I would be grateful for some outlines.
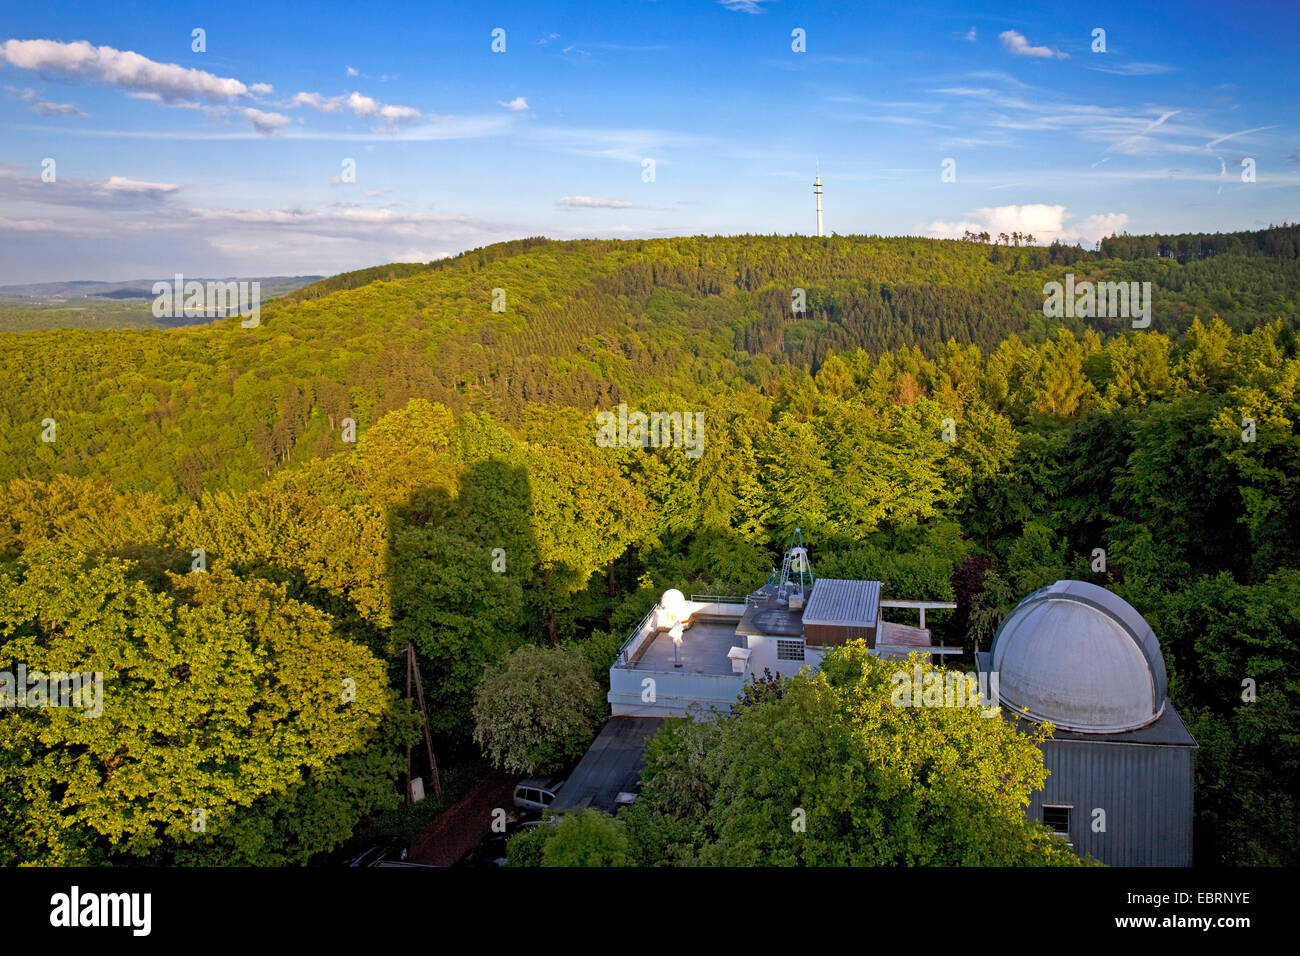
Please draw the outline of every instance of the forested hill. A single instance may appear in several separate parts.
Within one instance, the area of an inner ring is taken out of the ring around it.
[[[1296,863],[1300,812],[1294,692],[1300,677],[1300,367],[1294,226],[1258,238],[1204,237],[1145,240],[1119,236],[1112,252],[919,239],[760,237],[507,243],[424,266],[389,266],[335,277],[264,305],[257,328],[234,319],[167,331],[42,331],[0,336],[0,670],[104,672],[105,721],[55,708],[33,720],[0,719],[0,863],[295,863],[340,846],[400,804],[405,745],[418,743],[402,693],[408,646],[415,647],[441,763],[469,767],[484,670],[529,645],[554,645],[580,687],[604,684],[622,639],[665,589],[734,595],[759,586],[797,525],[822,576],[879,580],[888,596],[957,602],[926,620],[940,641],[982,647],[1021,597],[1062,577],[1096,581],[1133,603],[1160,636],[1173,701],[1197,740],[1197,856],[1212,863]],[[1156,293],[1152,328],[1115,320],[1044,319],[1043,284],[1065,277],[1151,282]],[[637,409],[700,416],[697,451],[597,442],[595,415],[625,399]],[[602,691],[580,700],[592,735],[608,711]],[[207,832],[191,829],[193,808],[206,808]],[[576,723],[575,754],[590,742]]]
[[[1199,315],[1242,331],[1281,316],[1288,336],[1300,286],[1295,226],[1216,237],[1157,237],[1142,260],[1140,236],[1107,240],[1100,255],[1069,246],[1019,246],[909,238],[703,237],[638,241],[515,240],[424,265],[391,265],[335,276],[268,303],[255,330],[234,320],[163,332],[66,330],[6,335],[0,355],[0,477],[105,474],[122,485],[192,495],[204,488],[250,488],[280,466],[339,450],[339,421],[352,416],[362,429],[417,395],[457,411],[477,410],[517,424],[531,405],[601,408],[661,387],[692,397],[734,381],[761,387],[789,369],[816,372],[829,354],[859,348],[874,354],[915,345],[927,356],[949,341],[991,350],[1011,334],[1031,344],[1047,341],[1054,326],[1108,334],[1128,324],[1116,319],[1044,319],[1043,282],[1064,278],[1153,282],[1155,329],[1178,335]],[[46,418],[57,422],[57,444],[35,441]],[[794,289],[806,293],[806,312],[792,312]]]

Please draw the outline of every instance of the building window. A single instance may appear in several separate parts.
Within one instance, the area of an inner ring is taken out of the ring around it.
[[[777,640],[777,659],[787,661],[801,661],[805,660],[804,642],[799,640]]]
[[[1070,819],[1072,807],[1068,806],[1045,806],[1043,808],[1043,823],[1055,833],[1068,838],[1070,831]]]

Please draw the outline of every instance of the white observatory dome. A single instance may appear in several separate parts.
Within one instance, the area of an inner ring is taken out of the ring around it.
[[[1106,589],[1086,582],[1061,580],[1024,598],[999,626],[991,651],[992,669],[998,676],[998,696],[1003,705],[1038,722],[1049,721],[1059,729],[1087,733],[1117,733],[1136,729],[1157,720],[1167,703],[1166,671],[1160,647],[1152,629],[1133,607]]]
[[[676,589],[669,589],[663,593],[658,609],[657,620],[657,626],[661,628],[671,628],[684,622],[689,616],[689,606],[682,592]]]

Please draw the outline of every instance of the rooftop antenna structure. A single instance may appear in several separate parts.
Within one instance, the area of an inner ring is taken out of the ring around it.
[[[775,596],[778,603],[787,603],[794,609],[802,608],[814,584],[814,577],[800,528],[796,528],[792,536],[790,546],[785,553],[779,579],[775,581],[776,587]]]
[[[816,199],[816,212],[817,236],[822,238],[823,234],[822,210],[822,186],[820,182],[819,161],[817,167],[817,173],[814,185],[814,192]]]

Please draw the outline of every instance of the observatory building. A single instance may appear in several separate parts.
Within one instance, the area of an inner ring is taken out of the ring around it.
[[[1081,581],[1063,580],[1027,595],[998,627],[990,652],[977,655],[980,672],[996,674],[1002,717],[1025,730],[1049,721],[1056,731],[1043,745],[1044,763],[1050,774],[1042,791],[1034,792],[1026,815],[1051,827],[1077,851],[1114,866],[1189,866],[1192,862],[1193,757],[1197,745],[1167,697],[1167,679],[1162,651],[1150,626],[1132,606],[1105,588]]]
[[[1032,795],[1026,816],[1050,827],[1077,852],[1117,866],[1190,866],[1192,862],[1193,758],[1196,744],[1168,697],[1165,661],[1153,630],[1134,608],[1104,587],[1064,579],[1026,596],[999,625],[990,652],[976,654],[981,687],[995,687],[1001,718],[1026,733],[1050,721],[1054,735],[1041,745],[1048,776],[1043,789]],[[880,581],[815,578],[798,529],[781,565],[765,586],[747,596],[691,595],[670,589],[627,638],[610,673],[609,701],[613,718],[658,718],[729,710],[747,682],[768,672],[790,675],[806,667],[817,670],[828,647],[862,638],[875,656],[899,659],[916,650],[937,657],[961,652],[961,648],[933,646],[925,622],[926,609],[955,608],[955,603],[882,599]],[[882,620],[882,608],[919,610],[920,628]]]

